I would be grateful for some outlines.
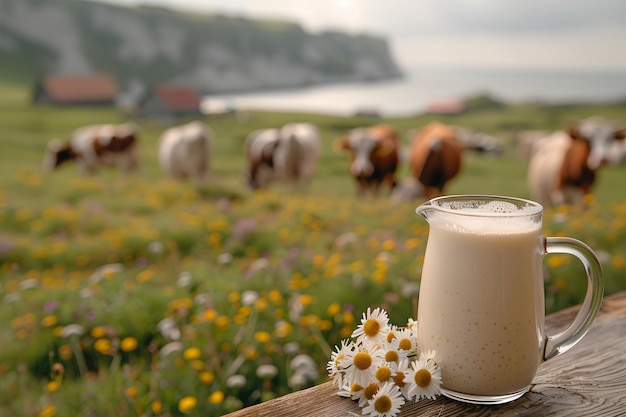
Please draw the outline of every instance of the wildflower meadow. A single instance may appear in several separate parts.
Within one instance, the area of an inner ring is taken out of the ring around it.
[[[374,123],[366,119],[309,114],[250,112],[243,117],[206,118],[215,133],[210,180],[204,184],[171,182],[159,170],[156,160],[158,135],[165,127],[149,120],[139,120],[141,171],[128,177],[112,169],[87,177],[71,164],[51,173],[40,169],[47,142],[53,137],[66,138],[73,129],[84,124],[122,121],[127,115],[115,109],[31,107],[24,89],[0,85],[0,214],[0,415],[49,417],[59,416],[217,416],[329,380],[327,367],[336,347],[353,335],[368,308],[381,308],[389,322],[403,325],[416,316],[421,268],[428,230],[428,224],[413,211],[423,200],[393,205],[384,194],[359,200],[345,157],[334,152],[331,142],[348,128]],[[521,129],[554,129],[575,118],[597,114],[616,119],[624,107],[612,106],[546,108],[520,105],[494,110],[487,109],[441,118],[446,122],[474,127],[502,138],[506,151],[500,156],[468,154],[459,177],[451,183],[448,193],[504,194],[527,198],[524,161],[517,156],[515,133]],[[623,186],[626,166],[605,166],[585,209],[565,206],[545,211],[544,235],[566,235],[583,240],[598,252],[604,266],[607,294],[626,289],[626,190]],[[308,121],[320,126],[324,148],[314,182],[306,189],[275,184],[268,190],[253,192],[244,186],[245,161],[243,151],[245,135],[256,128],[277,126],[289,121]],[[577,261],[561,255],[546,256],[546,308],[549,313],[581,302],[587,285]],[[430,114],[386,121],[403,133],[435,118]],[[412,373],[424,368],[437,375],[431,359],[417,357]],[[390,387],[383,392],[398,406],[400,396]],[[408,397],[431,396],[415,388]]]

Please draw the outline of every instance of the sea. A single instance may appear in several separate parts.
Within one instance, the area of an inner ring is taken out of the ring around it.
[[[267,110],[332,114],[347,116],[360,112],[374,112],[383,117],[402,117],[424,113],[432,103],[452,102],[484,94],[507,103],[537,103],[554,104],[626,102],[626,71],[508,70],[490,69],[421,68],[405,71],[403,78],[386,81],[334,84],[288,90],[267,91],[244,94],[223,95],[207,97],[209,101],[220,101],[239,110]]]

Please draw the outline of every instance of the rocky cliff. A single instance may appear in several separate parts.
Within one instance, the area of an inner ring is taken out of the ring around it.
[[[29,83],[44,74],[99,72],[111,73],[123,86],[135,80],[148,85],[158,83],[176,83],[194,87],[206,93],[218,93],[301,86],[340,81],[354,81],[386,79],[400,76],[400,71],[391,57],[387,42],[384,38],[368,35],[352,35],[336,32],[309,33],[296,23],[260,20],[204,14],[193,14],[152,7],[129,8],[82,0],[0,0],[0,78]]]

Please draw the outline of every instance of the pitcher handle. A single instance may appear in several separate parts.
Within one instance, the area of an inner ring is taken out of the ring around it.
[[[584,243],[576,239],[567,237],[544,237],[544,253],[561,253],[574,255],[583,263],[587,277],[587,291],[582,305],[573,322],[564,330],[552,336],[546,336],[544,351],[544,362],[567,351],[579,342],[587,332],[599,310],[602,301],[604,289],[604,283],[602,267],[595,253]]]

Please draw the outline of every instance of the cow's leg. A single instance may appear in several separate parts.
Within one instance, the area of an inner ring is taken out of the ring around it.
[[[564,190],[560,189],[556,189],[551,193],[550,194],[550,198],[549,198],[551,205],[555,207],[566,203],[567,199]]]
[[[430,199],[438,197],[442,195],[442,190],[436,187],[429,186],[425,186],[424,189],[425,198]]]
[[[94,175],[97,171],[97,169],[96,164],[89,163],[89,162],[83,159],[80,159],[76,161],[79,166],[80,170],[84,173],[88,175]]]
[[[390,174],[386,174],[383,180],[389,187],[390,190],[389,191],[391,192],[396,188],[397,184],[396,178],[394,173],[388,173]]]
[[[125,154],[127,155],[122,155],[117,158],[117,164],[124,174],[128,174],[134,171],[137,171],[140,167],[138,158],[136,154],[132,152]]]
[[[363,197],[367,194],[368,188],[368,184],[365,180],[361,179],[357,179],[357,196],[359,197]]]

